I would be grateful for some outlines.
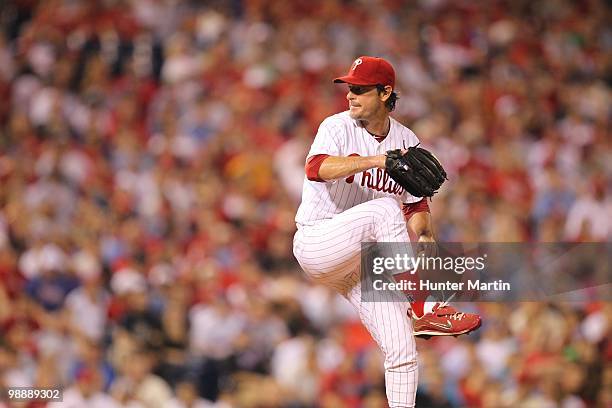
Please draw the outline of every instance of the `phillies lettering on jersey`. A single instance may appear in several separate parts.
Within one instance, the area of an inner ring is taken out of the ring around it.
[[[374,190],[401,196],[404,192],[404,190],[401,186],[391,179],[386,170],[378,169],[371,169],[366,171],[362,172],[360,185]]]
[[[390,193],[397,195],[402,195],[404,191],[402,187],[391,179],[386,170],[376,169],[369,169],[361,173],[361,186],[375,190]],[[345,181],[350,184],[354,182],[355,175],[346,178]],[[353,153],[348,156],[361,156],[357,153]],[[376,174],[376,181],[373,181]],[[382,170],[382,176],[380,175]]]
[[[313,225],[317,220],[327,219],[357,205],[373,199],[391,196],[403,203],[410,203],[422,200],[411,195],[391,179],[385,170],[379,169],[370,169],[346,178],[324,182],[312,181],[305,178],[303,188],[302,201],[296,216],[296,222],[301,225]],[[390,150],[418,144],[419,140],[412,131],[392,118],[388,135],[385,139],[379,142],[357,121],[351,118],[348,111],[327,117],[321,124],[308,154],[307,159],[315,155],[324,154],[343,157],[352,156],[373,156],[383,154]]]

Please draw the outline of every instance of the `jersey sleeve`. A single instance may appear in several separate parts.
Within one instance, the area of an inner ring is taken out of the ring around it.
[[[307,159],[313,156],[321,154],[332,156],[341,156],[343,155],[341,139],[341,135],[345,132],[341,123],[327,119],[320,125],[312,145],[308,154]]]
[[[410,129],[406,129],[406,133],[405,133],[403,138],[405,141],[407,147],[411,147],[415,146],[420,143],[420,141],[416,135]]]
[[[308,158],[305,167],[305,172],[307,177],[309,181],[326,182],[319,177],[319,170],[323,162],[330,155],[324,154],[318,154]]]
[[[430,210],[426,198],[422,198],[420,201],[414,202],[409,204],[405,203],[402,205],[402,209],[405,219],[408,220],[415,214],[421,212],[430,212]]]

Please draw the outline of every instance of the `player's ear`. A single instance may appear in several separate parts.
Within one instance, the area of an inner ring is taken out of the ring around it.
[[[391,95],[393,91],[393,89],[390,85],[386,85],[379,93],[379,94],[381,101],[386,102],[389,98]]]

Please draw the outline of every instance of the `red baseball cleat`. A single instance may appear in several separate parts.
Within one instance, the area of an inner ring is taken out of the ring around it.
[[[475,314],[458,312],[452,307],[443,302],[435,304],[431,312],[427,313],[420,317],[413,315],[414,336],[428,339],[433,336],[457,336],[469,333],[479,328],[481,324],[481,317]]]

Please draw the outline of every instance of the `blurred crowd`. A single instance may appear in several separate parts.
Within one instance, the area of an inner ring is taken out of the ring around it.
[[[307,283],[292,256],[293,218],[300,199],[305,155],[322,118],[346,109],[346,87],[330,83],[360,55],[384,56],[395,65],[400,98],[394,117],[413,129],[424,145],[434,150],[448,169],[450,181],[430,204],[439,242],[609,242],[612,235],[612,167],[610,138],[612,61],[611,7],[604,0],[497,0],[484,2],[435,0],[199,1],[161,0],[12,0],[0,8],[0,387],[63,387],[65,407],[384,407],[382,356],[346,301],[324,288]],[[483,314],[484,325],[477,333],[459,338],[418,341],[420,373],[417,407],[612,407],[612,303],[606,302],[577,303],[465,304],[461,308]]]

